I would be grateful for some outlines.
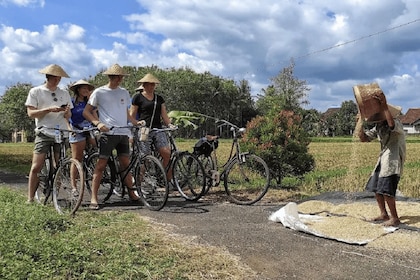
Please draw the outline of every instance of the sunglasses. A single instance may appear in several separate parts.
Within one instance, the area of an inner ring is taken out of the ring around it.
[[[56,93],[53,92],[52,94],[53,100],[54,101],[56,102],[58,99],[56,97]]]

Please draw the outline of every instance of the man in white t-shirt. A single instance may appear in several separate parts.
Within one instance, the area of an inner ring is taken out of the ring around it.
[[[36,127],[35,132],[35,143],[31,169],[29,174],[28,191],[28,202],[33,202],[35,194],[39,181],[37,174],[40,172],[45,160],[46,154],[53,144],[57,159],[59,148],[59,144],[55,143],[55,131],[47,128],[55,128],[58,126],[61,128],[67,128],[68,120],[71,116],[71,108],[73,107],[70,96],[68,92],[58,87],[62,77],[70,78],[65,71],[58,65],[52,64],[40,70],[39,72],[46,75],[46,80],[45,84],[31,88],[27,97],[25,104],[27,108],[27,113],[29,117],[35,119],[35,123]]]
[[[99,140],[99,158],[94,171],[92,182],[92,189],[90,209],[95,210],[99,209],[98,198],[98,191],[103,174],[107,164],[108,158],[112,155],[112,151],[116,149],[120,165],[123,170],[129,165],[129,138],[131,131],[127,128],[116,128],[127,125],[129,121],[133,124],[138,124],[137,120],[129,115],[128,109],[131,103],[131,98],[128,91],[120,86],[123,79],[127,75],[121,66],[114,64],[102,74],[109,76],[109,83],[96,89],[95,89],[89,99],[88,103],[85,108],[83,114],[86,119],[98,127],[102,134]],[[132,201],[140,201],[132,186],[133,185],[130,171],[126,176],[125,183],[129,191],[129,196]],[[94,111],[97,110],[97,115]]]

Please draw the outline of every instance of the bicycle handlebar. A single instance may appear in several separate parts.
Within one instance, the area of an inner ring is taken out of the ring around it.
[[[99,131],[100,130],[96,127],[88,127],[81,129],[69,129],[61,128],[51,127],[41,126],[37,128],[40,129],[42,129],[43,128],[51,130],[57,130],[62,132],[77,133],[82,133],[86,132],[95,131],[95,130]]]
[[[238,132],[242,134],[243,133],[246,131],[246,128],[240,127],[226,120],[222,119],[216,119],[215,121],[216,125],[218,123],[224,123],[221,125],[228,125],[232,128],[229,129],[233,132]],[[219,126],[221,126],[220,124]]]

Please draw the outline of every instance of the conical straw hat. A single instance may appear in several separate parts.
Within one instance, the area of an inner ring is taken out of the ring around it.
[[[92,91],[94,88],[94,86],[88,82],[82,79],[76,82],[72,85],[70,87],[70,91],[71,89],[74,93],[77,87],[78,86],[82,85],[86,85],[88,86],[90,91]]]
[[[147,74],[143,77],[143,78],[136,82],[143,83],[152,83],[159,84],[160,82],[155,76],[149,73]]]
[[[134,90],[136,91],[140,91],[144,90],[144,89],[143,85],[141,85]]]
[[[103,75],[110,75],[123,76],[127,76],[130,74],[127,74],[121,66],[117,64],[115,64],[113,65],[105,71],[104,70]]]
[[[54,76],[63,77],[69,78],[68,74],[59,66],[55,64],[51,64],[40,70],[39,69],[39,73],[46,74]]]
[[[388,109],[391,114],[394,118],[400,115],[402,111],[402,107],[398,106],[390,105],[392,104],[387,103]]]

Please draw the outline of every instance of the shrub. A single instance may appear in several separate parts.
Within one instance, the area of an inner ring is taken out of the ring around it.
[[[257,154],[265,160],[270,168],[274,179],[277,181],[277,185],[280,185],[281,180],[286,176],[299,176],[314,169],[315,162],[313,157],[308,151],[308,146],[310,142],[309,136],[301,126],[301,117],[293,112],[284,110],[269,116],[259,116],[250,121],[247,125],[247,130],[241,141],[241,145],[249,151]]]

